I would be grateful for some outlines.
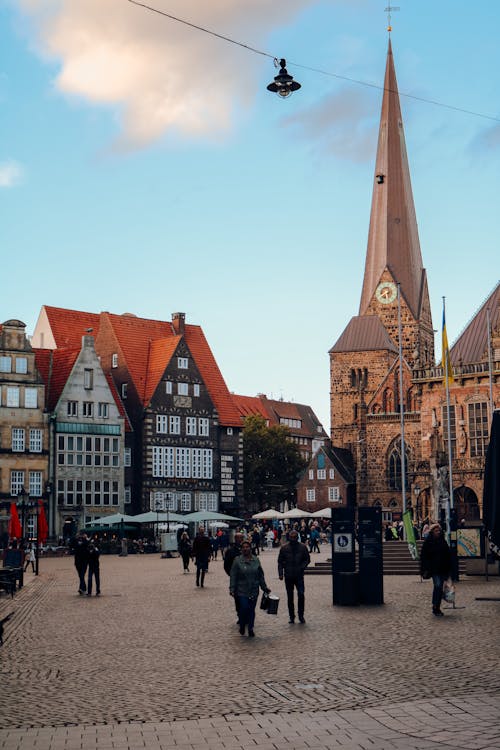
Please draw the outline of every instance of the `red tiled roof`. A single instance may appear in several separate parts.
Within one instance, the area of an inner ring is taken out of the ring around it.
[[[99,329],[99,315],[94,313],[71,310],[51,306],[43,305],[58,349],[63,348],[67,349],[76,347],[80,350],[83,336],[90,333],[88,329],[93,328],[92,334],[95,338]]]
[[[36,365],[46,385],[46,406],[51,412],[55,409],[82,347],[77,348],[49,350],[45,349],[34,349]]]
[[[492,332],[500,327],[500,282],[499,282],[450,349],[450,358],[453,365],[478,363],[486,359],[488,355],[487,311],[490,310],[490,324]]]
[[[397,349],[395,344],[390,337],[378,316],[374,315],[354,316],[330,351],[333,352],[343,352],[387,350],[397,353]]]
[[[150,342],[146,372],[146,379],[143,400],[145,404],[149,403],[168,364],[174,354],[182,336],[175,335],[168,338],[162,338]]]
[[[259,415],[268,421],[274,421],[273,417],[266,410],[262,402],[259,397],[252,397],[234,394],[232,394],[233,401],[243,421],[248,416]]]

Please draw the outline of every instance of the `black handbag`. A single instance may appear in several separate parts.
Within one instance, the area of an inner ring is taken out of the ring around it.
[[[265,592],[263,592],[260,604],[260,609],[264,610],[268,610],[269,606],[269,595]]]

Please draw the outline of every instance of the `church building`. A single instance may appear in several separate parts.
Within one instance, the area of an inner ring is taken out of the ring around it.
[[[358,316],[352,318],[330,351],[331,440],[333,445],[351,452],[355,468],[357,505],[380,505],[385,521],[399,518],[403,508],[402,478],[404,473],[406,507],[412,509],[415,521],[437,517],[447,497],[448,474],[446,399],[442,367],[435,367],[434,334],[426,272],[422,261],[392,48],[389,39],[374,178],[370,221],[364,273]],[[452,451],[453,494],[458,514],[468,520],[479,520],[482,488],[482,471],[492,410],[499,397],[500,351],[499,343],[499,285],[451,350],[451,361],[456,376],[450,388],[452,407],[450,421],[454,447]],[[486,334],[486,308],[490,311],[491,336]]]

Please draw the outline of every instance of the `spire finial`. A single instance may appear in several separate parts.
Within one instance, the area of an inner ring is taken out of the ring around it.
[[[387,30],[390,34],[392,30],[391,19],[391,12],[400,10],[400,6],[392,6],[390,3],[385,9],[386,14],[387,13],[388,17],[388,21]]]

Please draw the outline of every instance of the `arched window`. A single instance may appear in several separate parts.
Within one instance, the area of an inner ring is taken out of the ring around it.
[[[387,466],[389,485],[390,489],[401,490],[402,488],[402,481],[401,477],[402,471],[402,462],[401,458],[402,454],[401,445],[401,439],[399,438],[394,441],[388,455],[388,466]],[[405,484],[407,491],[410,487],[408,476],[409,454],[408,445],[405,443],[405,452],[406,480]]]

